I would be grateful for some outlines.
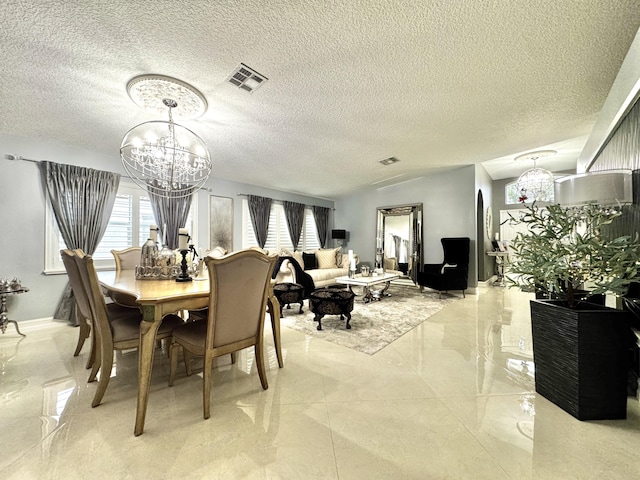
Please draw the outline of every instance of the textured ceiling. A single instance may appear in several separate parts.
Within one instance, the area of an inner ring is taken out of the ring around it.
[[[564,162],[543,165],[553,170],[564,170],[576,160],[640,24],[638,0],[436,0],[406,1],[352,0],[348,2],[254,0],[242,1],[154,0],[75,0],[71,1],[5,0],[0,7],[0,105],[0,133],[62,142],[112,155],[116,170],[121,139],[133,125],[153,119],[128,98],[125,85],[133,77],[147,72],[172,76],[196,86],[206,97],[210,108],[200,119],[180,122],[203,137],[209,147],[216,177],[331,198],[371,185],[402,181],[439,169],[497,160],[487,168],[494,179],[515,174],[507,171],[512,158],[529,150],[558,145]],[[252,95],[224,81],[241,61],[270,79]],[[386,168],[377,162],[393,155],[401,161]]]

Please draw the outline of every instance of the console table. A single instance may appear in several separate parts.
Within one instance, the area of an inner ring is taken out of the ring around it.
[[[496,266],[496,271],[497,277],[493,284],[495,286],[505,287],[504,278],[504,268],[505,264],[508,260],[509,252],[503,251],[491,251],[486,253],[487,255],[495,258]]]
[[[19,329],[18,324],[15,320],[11,320],[8,318],[7,299],[8,295],[15,294],[19,294],[24,293],[29,291],[29,289],[23,286],[16,288],[7,288],[0,290],[0,328],[3,334],[5,334],[8,323],[14,323],[17,333],[22,336],[27,336],[21,333]]]

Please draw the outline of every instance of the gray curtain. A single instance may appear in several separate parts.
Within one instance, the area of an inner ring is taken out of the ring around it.
[[[402,239],[398,236],[393,234],[393,238],[395,251],[396,262],[400,262],[400,247]]]
[[[305,212],[305,205],[299,203],[287,201],[283,201],[283,203],[288,230],[294,249],[295,250],[297,249],[304,224]]]
[[[81,249],[88,254],[93,254],[107,228],[119,185],[120,175],[116,173],[97,170],[76,166],[43,161],[38,163],[44,188],[51,203],[55,218],[66,246],[71,249]],[[54,314],[54,318],[66,320],[76,325],[74,296],[68,283]]]
[[[178,235],[180,228],[184,228],[187,220],[192,200],[192,195],[184,196],[170,195],[166,197],[161,196],[148,192],[154,216],[161,233],[162,244],[173,250],[178,248],[179,244]]]
[[[313,206],[313,213],[316,225],[318,236],[319,241],[322,248],[324,248],[327,240],[328,233],[329,219],[330,209],[326,207]]]
[[[272,199],[253,195],[248,195],[248,204],[250,216],[252,224],[258,244],[263,249],[268,235],[270,211],[271,211]]]

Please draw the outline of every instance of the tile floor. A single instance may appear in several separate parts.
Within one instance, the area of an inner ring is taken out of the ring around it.
[[[167,388],[168,365],[165,357],[157,354],[144,435],[133,436],[137,360],[136,351],[117,355],[115,372],[101,406],[90,408],[96,384],[87,384],[86,347],[80,357],[72,357],[78,330],[59,323],[24,324],[24,340],[16,335],[11,324],[5,335],[0,335],[0,478],[5,480],[105,478],[112,479],[512,479],[601,479],[640,478],[640,403],[630,397],[627,420],[580,422],[533,392],[528,294],[492,287],[480,288],[480,295],[470,295],[450,305],[372,357],[288,330],[283,331],[285,369],[278,369],[269,332],[268,365],[269,390],[261,390],[251,351],[243,351],[234,367],[223,358],[214,375],[211,419],[202,420],[201,377],[179,376],[174,387]]]

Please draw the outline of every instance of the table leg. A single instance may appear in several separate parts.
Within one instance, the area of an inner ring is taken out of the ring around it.
[[[138,378],[138,389],[136,419],[135,424],[134,435],[139,437],[143,432],[149,395],[151,374],[156,343],[156,335],[162,319],[162,313],[152,306],[146,305],[142,307],[143,315],[143,319],[140,326],[140,334]]]
[[[17,332],[20,336],[26,337],[26,335],[21,333],[19,329],[18,324],[15,320],[8,320],[8,310],[6,305],[7,301],[7,295],[3,293],[0,297],[1,302],[0,311],[0,328],[3,334],[6,332],[7,324],[12,323],[14,324]]]
[[[280,325],[280,319],[281,307],[276,296],[274,295],[269,295],[267,303],[268,311],[270,315],[274,340],[274,342],[279,368],[283,368],[283,361],[281,348]]]

